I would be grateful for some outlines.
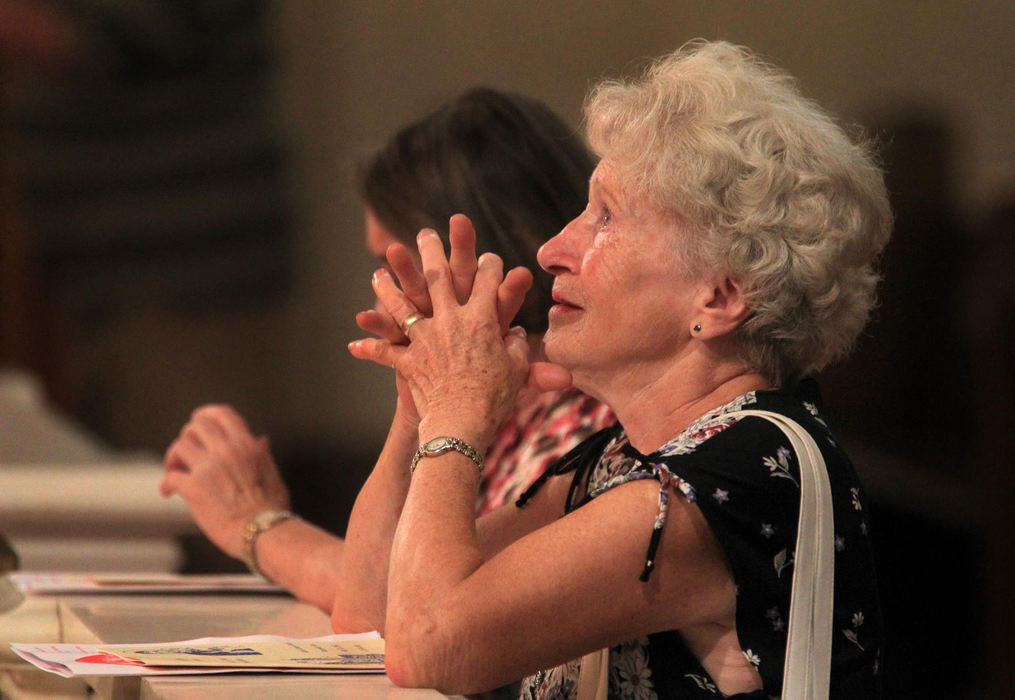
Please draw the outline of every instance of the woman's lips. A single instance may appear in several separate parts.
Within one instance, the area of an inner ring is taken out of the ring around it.
[[[552,297],[555,303],[550,309],[550,313],[554,315],[559,315],[581,310],[581,307],[570,301],[564,296],[554,291]]]

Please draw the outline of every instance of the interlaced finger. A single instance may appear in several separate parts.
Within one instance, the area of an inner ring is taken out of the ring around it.
[[[401,243],[392,243],[386,251],[386,258],[403,292],[416,309],[425,315],[432,315],[432,306],[426,282],[419,268],[419,264],[409,249]]]
[[[381,305],[397,326],[404,331],[404,325],[407,318],[418,312],[414,305],[410,302],[406,296],[396,285],[390,274],[382,268],[377,270],[372,277],[372,284],[376,295]]]
[[[515,267],[507,273],[497,292],[497,310],[502,333],[507,331],[511,323],[520,309],[524,301],[525,295],[531,287],[533,280],[532,274],[527,268]]]
[[[383,366],[394,368],[400,357],[409,349],[405,346],[393,345],[386,341],[373,338],[367,338],[354,341],[348,344],[348,348],[351,355],[358,359],[367,360]]]
[[[458,305],[448,261],[445,255],[443,243],[437,233],[431,229],[424,229],[417,235],[417,243],[423,267],[423,275],[426,282],[435,316],[443,309]]]
[[[389,314],[373,310],[356,313],[356,322],[360,329],[396,344],[404,344],[408,340]]]
[[[476,236],[474,228],[468,217],[462,214],[457,214],[450,218],[449,227],[449,234],[450,250],[449,265],[457,299],[460,304],[466,303],[471,293],[477,269],[476,250]]]
[[[484,253],[478,260],[477,272],[470,301],[474,300],[484,304],[489,304],[492,311],[496,311],[498,289],[503,281],[503,262],[498,255],[491,253]]]

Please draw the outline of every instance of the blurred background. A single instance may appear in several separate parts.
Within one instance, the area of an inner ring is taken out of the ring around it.
[[[2,366],[34,372],[52,406],[112,449],[163,451],[198,404],[232,403],[271,443],[301,513],[338,533],[386,432],[395,392],[388,372],[351,359],[344,346],[359,335],[352,316],[373,303],[368,281],[374,266],[364,250],[362,211],[352,187],[352,164],[402,125],[468,87],[482,83],[538,96],[578,129],[583,94],[598,78],[626,74],[693,37],[720,38],[748,45],[798,77],[802,90],[848,123],[863,126],[881,145],[896,215],[896,230],[885,257],[882,302],[852,358],[821,377],[830,413],[870,490],[890,644],[884,665],[891,698],[1011,697],[1011,673],[1004,643],[1011,628],[1013,396],[1013,329],[1015,325],[1015,89],[1015,7],[1010,0],[805,3],[769,0],[596,2],[574,0],[409,1],[333,2],[329,0],[0,0],[0,346]],[[229,568],[200,542],[192,542],[186,569]]]

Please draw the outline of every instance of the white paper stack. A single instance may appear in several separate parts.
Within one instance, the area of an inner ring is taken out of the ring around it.
[[[384,640],[375,632],[353,635],[332,635],[308,639],[295,639],[271,635],[218,638],[205,638],[160,644],[11,644],[12,650],[19,656],[40,669],[65,677],[81,676],[206,674],[236,672],[384,673]]]

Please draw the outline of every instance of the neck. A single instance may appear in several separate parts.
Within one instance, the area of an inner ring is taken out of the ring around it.
[[[659,371],[631,371],[620,373],[592,391],[612,408],[623,426],[632,445],[641,452],[647,454],[657,449],[677,435],[703,414],[749,391],[770,388],[771,384],[763,375],[738,362],[695,362],[688,358],[682,362],[673,363]]]

